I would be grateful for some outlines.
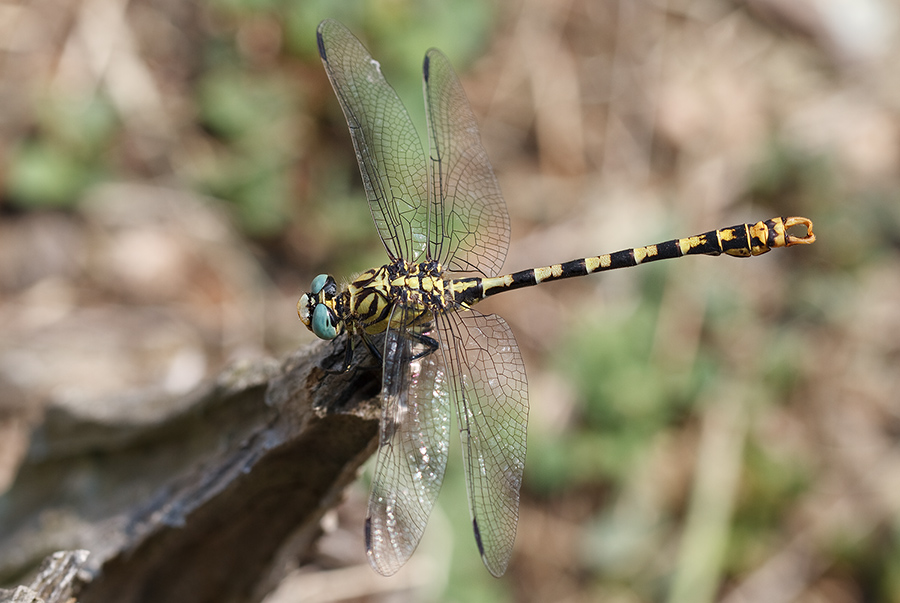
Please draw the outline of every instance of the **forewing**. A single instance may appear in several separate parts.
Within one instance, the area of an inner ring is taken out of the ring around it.
[[[485,315],[472,310],[440,315],[440,342],[457,412],[465,467],[470,508],[476,540],[485,565],[495,577],[505,572],[515,539],[521,485],[526,451],[526,434],[528,407],[527,386],[522,358],[510,328],[503,319],[495,315]]]
[[[439,50],[431,49],[426,54],[424,66],[424,86],[430,154],[430,172],[428,198],[430,203],[429,226],[429,255],[451,270],[466,272],[478,272],[492,277],[500,272],[508,250],[510,229],[507,208],[486,152],[482,145],[476,120],[464,91],[447,58]]]
[[[377,230],[392,260],[402,258],[412,262],[418,261],[425,248],[427,240],[427,179],[424,153],[413,123],[398,96],[382,75],[379,65],[355,36],[340,23],[330,19],[322,22],[318,29],[319,53],[348,123],[368,201]]]
[[[366,544],[369,561],[375,570],[384,575],[392,575],[406,562],[419,543],[442,483],[448,454],[450,427],[450,396],[441,355],[425,344],[432,331],[417,326],[410,331],[411,314],[399,306],[395,306],[391,322],[400,326],[396,329],[389,329],[385,336],[382,400],[383,409],[379,447],[366,524]]]

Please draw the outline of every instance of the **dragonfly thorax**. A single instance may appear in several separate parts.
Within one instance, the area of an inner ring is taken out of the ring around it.
[[[430,313],[444,311],[454,302],[452,293],[443,277],[443,269],[439,263],[430,261],[415,264],[398,260],[392,263],[363,272],[352,281],[344,290],[339,292],[335,280],[329,275],[319,275],[313,279],[309,292],[302,295],[297,304],[298,314],[302,322],[320,339],[333,340],[345,330],[356,335],[383,333],[391,322],[391,311],[396,304],[416,310],[418,314],[425,316]]]
[[[442,312],[447,306],[443,269],[436,261],[430,261],[414,264],[401,260],[362,273],[347,286],[347,313],[343,318],[349,331],[359,334],[377,334],[385,331],[391,322],[392,309],[397,305],[412,309],[424,316],[431,312]]]

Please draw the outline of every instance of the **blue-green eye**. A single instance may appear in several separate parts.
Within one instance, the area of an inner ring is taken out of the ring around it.
[[[312,323],[312,331],[318,337],[325,340],[333,340],[337,335],[337,331],[335,321],[331,312],[327,306],[320,304],[315,307],[313,312]]]
[[[311,284],[311,294],[316,297],[322,290],[325,286],[329,278],[327,274],[320,274],[314,278]]]

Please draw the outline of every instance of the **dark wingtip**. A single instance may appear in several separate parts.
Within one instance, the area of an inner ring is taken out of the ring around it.
[[[473,519],[473,528],[477,546],[480,554],[483,558],[485,552],[477,520]]]
[[[318,51],[320,56],[323,61],[327,61],[326,51],[324,44],[323,33],[322,31],[327,22],[328,21],[323,21],[319,26],[317,30],[317,39]]]
[[[365,521],[365,526],[364,530],[365,538],[365,545],[367,553],[371,553],[372,549],[371,544],[371,518],[367,517]]]
[[[427,83],[429,79],[430,59],[429,55],[426,53],[424,60],[423,66],[424,80]]]

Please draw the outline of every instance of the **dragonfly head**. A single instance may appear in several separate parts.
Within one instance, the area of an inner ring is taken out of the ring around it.
[[[343,330],[343,321],[339,319],[336,307],[337,291],[336,283],[331,275],[321,274],[314,278],[311,284],[309,293],[305,293],[299,298],[297,306],[298,314],[302,322],[318,337],[325,340],[335,339]]]

